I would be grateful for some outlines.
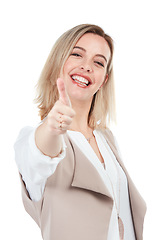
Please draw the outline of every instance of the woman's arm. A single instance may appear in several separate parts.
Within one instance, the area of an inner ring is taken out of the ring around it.
[[[26,127],[21,130],[17,139],[14,145],[15,155],[15,160],[19,171],[22,176],[23,181],[25,182],[26,188],[29,194],[31,199],[35,201],[39,201],[41,199],[44,189],[47,178],[52,175],[55,171],[59,163],[65,158],[66,154],[66,145],[62,134],[62,149],[61,154],[60,154],[55,158],[50,158],[50,157],[43,154],[42,153],[37,147],[35,143],[35,134],[36,128],[28,127]]]
[[[65,91],[63,80],[59,79],[57,83],[58,88],[60,95],[60,99],[56,102],[54,106],[43,123],[35,129],[31,127],[26,127],[22,129],[20,133],[14,146],[15,152],[15,158],[18,168],[18,169],[22,176],[22,178],[25,183],[31,199],[35,201],[39,201],[42,196],[44,188],[47,178],[53,174],[57,166],[62,159],[64,159],[66,152],[65,148],[66,148],[64,140],[63,135],[69,127],[75,114],[73,110],[69,104],[69,100]],[[59,120],[60,116],[64,122],[62,129],[59,129]]]

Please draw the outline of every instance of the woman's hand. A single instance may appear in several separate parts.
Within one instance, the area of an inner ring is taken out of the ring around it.
[[[59,100],[55,103],[53,107],[49,113],[46,120],[46,125],[47,129],[50,133],[51,134],[56,135],[63,134],[69,129],[72,122],[73,118],[75,115],[75,111],[72,109],[70,100],[65,87],[64,82],[61,78],[58,78],[57,82],[57,86],[59,94]]]
[[[75,117],[75,112],[72,108],[71,105],[70,100],[67,94],[63,80],[59,78],[57,81],[57,86],[59,93],[59,100],[55,103],[53,107],[49,113],[45,121],[36,129],[35,136],[35,141],[37,146],[42,153],[53,158],[57,156],[62,150],[62,139],[61,134],[63,134],[69,129],[72,122],[74,115]]]

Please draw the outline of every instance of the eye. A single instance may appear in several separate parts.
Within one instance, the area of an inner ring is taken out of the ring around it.
[[[77,53],[72,53],[71,56],[81,57],[81,55]]]
[[[104,64],[98,61],[95,61],[95,63],[103,67],[104,67]]]

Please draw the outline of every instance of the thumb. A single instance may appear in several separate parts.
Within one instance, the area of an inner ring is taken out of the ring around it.
[[[57,86],[59,94],[59,98],[62,102],[68,106],[71,106],[71,103],[68,95],[66,90],[64,82],[62,78],[58,78],[57,81]]]

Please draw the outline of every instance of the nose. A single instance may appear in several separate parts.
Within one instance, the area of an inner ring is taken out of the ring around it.
[[[91,72],[91,68],[87,67],[89,68],[84,68],[82,65],[81,68],[82,70],[86,70],[86,72]]]
[[[80,67],[81,70],[88,72],[92,72],[92,68],[90,63],[86,62],[83,62]]]

